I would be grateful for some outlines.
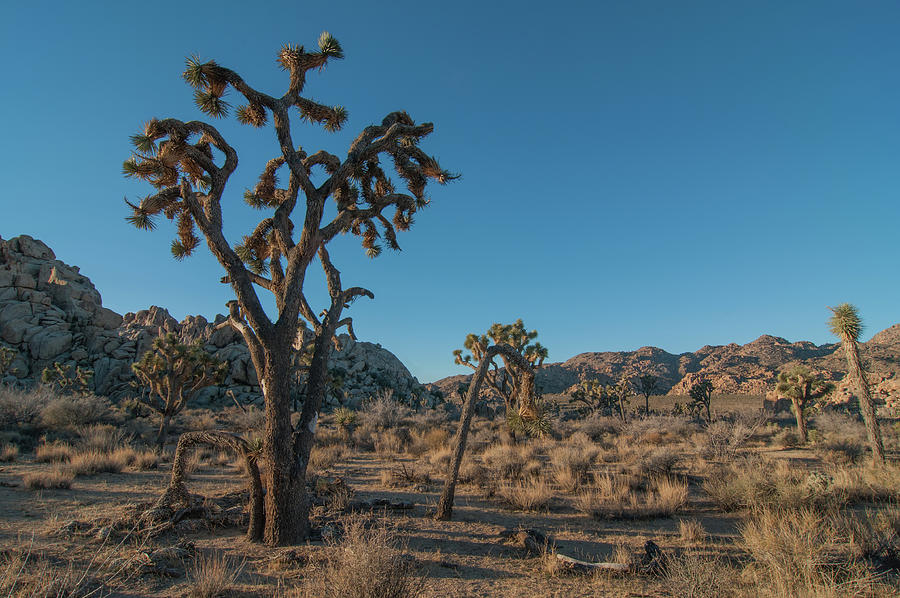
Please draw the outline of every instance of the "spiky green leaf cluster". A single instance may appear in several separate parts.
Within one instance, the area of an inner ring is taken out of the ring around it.
[[[834,390],[835,385],[827,381],[819,374],[813,372],[806,366],[798,365],[786,369],[780,372],[777,378],[776,389],[782,396],[799,401],[803,408],[808,402],[814,401],[827,395]]]
[[[198,108],[205,113],[216,118],[227,116],[230,105],[221,98],[225,95],[228,83],[225,70],[213,61],[201,62],[198,56],[191,56],[186,59],[186,66],[182,76],[187,83],[194,89],[194,101]]]
[[[835,307],[829,307],[833,314],[829,321],[830,331],[842,340],[858,341],[863,329],[863,325],[857,309],[854,305],[847,303],[843,303]]]

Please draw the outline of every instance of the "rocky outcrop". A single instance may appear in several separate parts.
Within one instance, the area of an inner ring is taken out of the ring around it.
[[[643,347],[635,351],[582,353],[564,362],[544,365],[536,374],[536,384],[546,393],[566,393],[581,379],[598,379],[605,384],[619,380],[623,376],[634,379],[641,375],[650,374],[658,378],[657,393],[683,395],[697,382],[703,379],[711,381],[717,393],[765,395],[773,390],[778,371],[789,365],[804,364],[837,384],[830,401],[847,402],[854,394],[845,376],[847,369],[843,349],[837,344],[816,345],[806,341],[791,342],[779,337],[764,335],[745,345],[704,346],[696,351],[675,355],[655,347]],[[900,406],[900,323],[878,333],[870,341],[861,344],[861,352],[874,395],[890,406]],[[457,375],[434,382],[432,386],[449,395],[462,383],[467,383],[470,376]]]
[[[44,368],[56,362],[94,370],[92,385],[95,393],[117,399],[135,394],[131,364],[152,347],[153,340],[162,333],[173,332],[187,342],[201,341],[211,354],[230,365],[223,385],[206,389],[198,399],[198,404],[231,401],[225,394],[230,392],[243,402],[257,400],[261,394],[255,370],[242,338],[229,327],[218,327],[226,318],[221,314],[210,322],[202,316],[189,316],[179,322],[163,308],[155,306],[122,316],[102,306],[101,296],[90,280],[76,268],[56,259],[54,252],[42,242],[25,235],[5,241],[0,238],[0,346],[12,347],[17,353],[3,382],[27,385],[37,382]],[[392,388],[396,397],[411,402],[434,404],[438,397],[425,389],[393,354],[376,344],[354,341],[347,336],[341,336],[341,350],[333,351],[330,366],[343,383],[328,400],[332,405],[342,402],[356,404],[383,388]]]

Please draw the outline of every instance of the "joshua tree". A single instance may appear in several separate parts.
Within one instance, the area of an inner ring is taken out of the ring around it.
[[[77,367],[72,371],[72,365],[55,362],[50,366],[43,369],[41,376],[41,382],[54,388],[60,392],[67,394],[75,393],[80,394],[86,394],[90,392],[90,384],[94,374],[94,370]]]
[[[711,396],[714,389],[713,385],[707,380],[702,380],[689,388],[689,394],[692,400],[690,407],[693,412],[698,414],[705,410],[705,420],[708,425],[711,421]]]
[[[644,395],[645,399],[645,415],[649,415],[650,412],[649,407],[649,398],[653,393],[657,386],[658,378],[655,376],[648,374],[640,376],[638,380],[640,393]]]
[[[622,422],[626,422],[626,408],[630,398],[634,393],[628,379],[623,376],[618,383],[609,385],[606,390],[608,396],[611,404],[615,406]]]
[[[791,400],[799,435],[805,444],[808,440],[808,436],[804,409],[814,401],[827,395],[834,389],[834,385],[826,381],[819,375],[812,373],[807,367],[798,365],[780,372],[777,378],[776,390],[782,395]]]
[[[138,362],[132,364],[132,370],[141,383],[147,387],[149,394],[140,396],[141,402],[161,414],[161,422],[157,437],[157,452],[162,452],[166,441],[171,418],[181,412],[184,408],[203,388],[221,382],[227,370],[227,363],[220,362],[208,354],[199,342],[189,345],[182,343],[174,333],[169,333],[154,340],[152,349],[147,351]]]
[[[877,464],[883,464],[885,460],[880,428],[877,420],[875,407],[865,375],[861,365],[858,342],[863,326],[856,307],[848,303],[843,303],[835,307],[829,307],[833,314],[829,321],[832,333],[839,337],[844,348],[848,366],[848,374],[857,391],[860,407],[865,423],[869,441],[873,454],[873,461]]]
[[[605,386],[598,379],[586,379],[580,381],[576,387],[570,394],[571,398],[575,401],[583,403],[588,414],[592,414],[609,408],[608,397]]]
[[[490,366],[497,367],[493,363],[494,356],[501,355],[508,367],[512,363],[519,373],[520,378],[518,386],[521,393],[534,393],[534,372],[533,361],[524,356],[521,350],[506,344],[493,344],[484,348],[478,355],[478,364],[468,389],[456,437],[446,480],[435,516],[439,520],[448,520],[451,516],[457,479],[464,453],[469,429],[482,383],[486,379]],[[517,323],[522,324],[520,319]]]
[[[458,349],[453,352],[456,363],[477,370],[482,362],[487,361],[491,367],[485,374],[485,381],[492,390],[503,399],[509,430],[515,436],[516,431],[543,432],[532,425],[544,421],[534,400],[533,375],[526,375],[541,366],[548,353],[546,349],[537,342],[530,344],[538,335],[537,330],[527,331],[521,318],[513,324],[504,325],[499,323],[494,323],[484,335],[468,334],[463,347],[471,353],[463,356],[463,349]],[[492,343],[511,346],[523,359],[512,360],[506,351],[498,352],[503,364],[503,369],[493,360],[497,353],[488,356],[487,350]]]
[[[18,352],[13,349],[5,347],[0,347],[0,376],[5,376],[9,367],[10,367]]]
[[[352,143],[344,159],[324,151],[308,153],[298,147],[292,135],[290,116],[294,109],[305,120],[334,131],[340,129],[348,117],[344,107],[322,105],[302,96],[308,71],[321,71],[330,60],[344,57],[340,44],[328,33],[321,34],[317,51],[307,52],[302,46],[284,45],[277,60],[290,77],[285,93],[275,96],[258,91],[235,72],[210,61],[188,58],[184,78],[195,90],[195,102],[202,111],[214,117],[225,117],[231,106],[222,98],[230,86],[244,104],[234,112],[241,123],[263,128],[271,117],[281,153],[267,162],[256,186],[243,195],[250,206],[271,211],[240,244],[232,246],[224,236],[221,203],[227,181],[237,168],[237,153],[214,126],[201,121],[152,120],[132,139],[137,151],[123,166],[124,174],[149,181],[157,190],[132,208],[131,224],[143,229],[153,229],[153,217],[161,213],[178,222],[178,235],[171,248],[175,259],[183,259],[200,245],[197,228],[226,272],[223,282],[231,285],[237,300],[229,303],[229,324],[243,335],[264,394],[266,420],[261,457],[267,472],[264,542],[273,546],[294,543],[307,536],[309,503],[304,484],[319,411],[326,391],[330,345],[336,342],[336,330],[346,325],[352,338],[351,320],[340,315],[357,297],[374,295],[361,287],[345,288],[325,246],[341,233],[357,235],[371,258],[382,251],[381,238],[388,248],[398,249],[397,231],[410,229],[415,213],[429,203],[424,190],[429,179],[443,184],[454,178],[418,146],[433,130],[431,123],[416,124],[406,112],[390,112],[379,125],[367,126]],[[307,375],[302,410],[296,426],[291,426],[291,352],[303,320],[314,332],[313,352]],[[322,312],[313,309],[303,288],[308,267],[317,259],[324,271],[330,302]],[[258,287],[273,293],[278,317],[274,321],[267,315],[257,294]],[[381,157],[387,157],[409,193],[395,189],[395,179],[382,168]],[[286,168],[286,184],[280,186],[275,174]],[[321,184],[314,183],[313,169],[324,170]],[[326,219],[326,202],[334,200],[330,219]]]

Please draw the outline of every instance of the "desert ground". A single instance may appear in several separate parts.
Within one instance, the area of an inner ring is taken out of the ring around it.
[[[10,596],[739,596],[897,596],[900,519],[897,420],[882,419],[889,465],[872,468],[861,421],[845,412],[823,412],[812,416],[810,444],[799,445],[792,415],[760,412],[761,397],[713,397],[714,421],[708,425],[668,414],[678,397],[652,397],[650,416],[640,415],[637,399],[625,422],[616,417],[577,413],[562,395],[547,398],[558,407],[549,435],[512,442],[502,433],[506,421],[475,416],[451,521],[432,519],[445,476],[457,423],[442,410],[412,411],[384,393],[350,414],[323,416],[307,485],[315,496],[312,539],[301,546],[272,548],[246,540],[248,491],[242,462],[230,454],[200,449],[189,458],[189,490],[197,496],[195,508],[161,524],[149,525],[141,519],[167,486],[177,435],[188,430],[232,430],[254,439],[264,421],[260,409],[185,410],[177,419],[167,447],[159,457],[152,450],[158,420],[134,406],[112,405],[95,396],[64,396],[46,388],[29,391],[2,388],[0,406],[5,421],[0,479],[0,593]],[[608,571],[564,563],[559,555],[590,563],[616,563]]]

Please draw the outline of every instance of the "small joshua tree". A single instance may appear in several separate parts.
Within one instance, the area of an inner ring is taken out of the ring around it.
[[[12,363],[15,359],[17,352],[16,350],[6,347],[0,347],[0,377],[5,376]]]
[[[609,406],[606,388],[598,379],[586,379],[580,381],[574,390],[569,393],[571,397],[574,401],[579,402],[586,406],[582,409],[592,416],[595,412],[602,411]]]
[[[705,420],[708,425],[711,421],[711,398],[714,388],[711,382],[707,380],[703,380],[691,386],[689,392],[692,401],[688,408],[698,417],[700,413],[705,412]]]
[[[808,442],[808,434],[804,410],[816,400],[829,394],[834,388],[833,384],[824,380],[821,376],[813,373],[808,367],[798,365],[785,370],[778,374],[776,388],[777,392],[790,399],[796,420],[797,429],[803,443]]]
[[[308,535],[310,503],[305,484],[310,453],[315,439],[317,417],[327,391],[329,354],[339,328],[346,326],[352,338],[351,320],[341,314],[358,296],[375,297],[369,289],[345,287],[326,247],[336,236],[348,233],[358,237],[370,258],[379,255],[383,246],[398,250],[397,231],[409,230],[418,211],[430,203],[425,191],[429,180],[444,184],[455,178],[419,147],[422,140],[434,131],[431,123],[416,124],[407,112],[391,112],[377,125],[368,126],[354,139],[344,159],[325,151],[308,153],[295,142],[291,119],[294,114],[331,132],[341,129],[348,117],[344,107],[323,105],[302,96],[310,72],[322,71],[331,60],[344,58],[339,41],[326,32],[320,36],[316,52],[297,45],[283,45],[276,60],[290,77],[286,89],[273,96],[256,89],[234,71],[211,61],[189,58],[183,77],[193,89],[197,108],[216,119],[227,116],[231,106],[222,98],[230,88],[243,104],[234,112],[240,123],[260,128],[272,122],[280,153],[267,162],[254,188],[246,191],[243,198],[251,207],[271,212],[236,246],[229,243],[223,229],[222,202],[228,181],[238,166],[238,154],[216,127],[204,122],[152,118],[132,140],[136,151],[123,165],[123,174],[148,181],[156,190],[132,207],[131,223],[141,229],[153,229],[159,213],[177,221],[177,237],[170,248],[175,259],[184,259],[200,246],[200,233],[227,274],[221,281],[232,286],[237,300],[229,303],[229,324],[241,334],[248,347],[265,402],[265,428],[260,459],[267,470],[263,538],[268,545],[294,544]],[[297,424],[291,424],[291,354],[303,321],[314,333],[313,349],[305,382],[302,409]],[[323,268],[328,294],[324,310],[315,310],[307,299],[306,273],[315,260]],[[277,318],[270,317],[258,295],[258,288],[273,293]],[[284,173],[284,183],[279,183],[278,172]]]
[[[90,392],[90,384],[94,374],[94,370],[78,367],[73,370],[71,365],[54,362],[52,365],[47,367],[42,371],[41,378],[42,383],[52,387],[63,394],[86,394]]]
[[[623,376],[616,384],[612,384],[607,387],[606,391],[610,404],[615,407],[622,422],[626,422],[626,411],[629,400],[635,394],[628,379]]]
[[[463,349],[458,349],[453,352],[456,363],[477,370],[482,362],[487,359],[491,367],[486,371],[484,380],[493,392],[503,399],[508,426],[511,433],[524,432],[534,435],[543,433],[545,415],[534,400],[533,371],[541,366],[548,353],[546,349],[537,342],[531,343],[538,335],[537,330],[527,331],[521,318],[514,323],[506,325],[495,322],[484,335],[468,334],[463,347],[471,353],[463,355]],[[488,358],[488,349],[492,342],[496,345],[508,345],[521,356],[524,360],[512,360],[506,351],[499,353],[503,368],[493,361],[497,353],[492,354]],[[527,377],[526,370],[532,374]]]
[[[220,362],[207,353],[199,342],[190,345],[182,343],[174,333],[169,333],[154,340],[153,348],[145,353],[140,360],[132,365],[132,369],[137,378],[148,388],[149,394],[140,397],[143,403],[161,415],[161,422],[157,437],[157,452],[162,452],[166,441],[171,418],[180,413],[189,402],[204,388],[221,382],[227,370],[227,363]]]
[[[865,423],[869,441],[873,454],[873,461],[877,464],[883,464],[885,460],[884,452],[880,429],[876,414],[875,405],[867,382],[865,373],[861,365],[858,342],[863,326],[856,307],[848,303],[843,303],[834,308],[829,307],[833,314],[829,321],[832,333],[839,337],[843,346],[848,364],[848,375],[851,381],[856,387],[860,407]]]
[[[649,416],[650,412],[649,403],[649,398],[656,389],[658,381],[658,377],[648,374],[640,376],[638,380],[639,391],[645,398],[645,415]]]

